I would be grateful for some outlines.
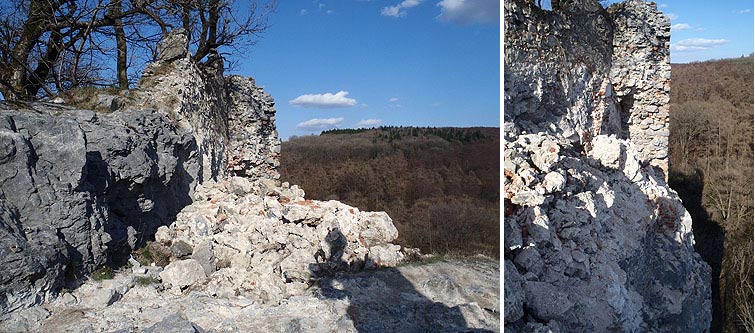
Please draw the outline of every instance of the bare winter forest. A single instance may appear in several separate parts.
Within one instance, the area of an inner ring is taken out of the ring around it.
[[[382,127],[369,130],[331,130],[317,136],[297,137],[283,143],[281,158],[281,180],[299,184],[308,191],[306,196],[321,200],[336,199],[365,210],[384,210],[392,217],[399,232],[399,244],[419,248],[425,253],[448,254],[474,254],[481,253],[497,257],[499,251],[499,130],[495,128],[444,128]]]
[[[753,150],[753,55],[741,58],[672,65],[670,152],[671,173],[669,183],[679,194],[693,218],[693,229],[696,241],[696,249],[713,269],[713,315],[712,332],[752,332],[753,322]]]

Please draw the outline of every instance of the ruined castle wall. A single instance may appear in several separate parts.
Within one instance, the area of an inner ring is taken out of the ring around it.
[[[279,179],[277,168],[279,164],[280,142],[275,126],[275,111],[273,98],[256,85],[254,79],[235,75],[223,76],[223,58],[211,54],[206,61],[198,64],[189,59],[186,35],[179,29],[174,31],[160,43],[161,58],[146,68],[134,97],[128,107],[135,108],[151,107],[169,115],[179,126],[192,132],[197,141],[200,159],[197,183],[233,175],[254,178]]]
[[[595,1],[566,1],[556,2],[552,11],[544,10],[527,1],[507,1],[505,15],[506,24],[504,57],[506,65],[504,73],[504,120],[516,123],[520,130],[527,133],[545,132],[563,137],[590,150],[592,138],[598,135],[615,135],[635,142],[641,161],[660,168],[666,174],[668,169],[668,107],[670,88],[669,38],[670,34],[669,22],[653,3],[632,0],[612,6],[607,12]]]
[[[275,115],[274,100],[272,96],[264,92],[262,88],[255,85],[255,79],[233,75],[226,77],[226,85],[229,96],[230,107],[228,113],[229,135],[230,143],[227,155],[228,161],[228,171],[233,175],[244,177],[278,179],[280,175],[277,169],[280,163],[279,158],[281,145],[275,125]]]
[[[611,78],[619,104],[619,108],[622,119],[622,137],[630,139],[640,149],[639,155],[642,160],[668,173],[669,101],[671,71],[669,54],[670,26],[668,18],[658,11],[655,4],[641,1],[630,1],[613,6],[609,10],[615,26],[614,33]]]
[[[505,1],[503,162],[504,232],[504,319],[506,332],[705,332],[711,326],[711,269],[695,251],[691,218],[676,193],[666,184],[667,170],[669,79],[669,22],[652,3],[631,0],[603,9],[597,0],[553,0],[553,11],[542,10],[531,0]]]

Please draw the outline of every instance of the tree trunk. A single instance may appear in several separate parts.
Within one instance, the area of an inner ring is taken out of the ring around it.
[[[117,77],[119,88],[125,90],[129,89],[129,84],[127,72],[127,45],[125,33],[121,17],[114,20],[114,28],[116,40],[117,56]],[[112,0],[112,10],[113,16],[117,17],[122,11],[122,0]]]

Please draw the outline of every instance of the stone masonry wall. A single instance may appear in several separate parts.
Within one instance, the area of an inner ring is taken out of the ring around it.
[[[611,78],[619,105],[619,112],[622,118],[622,137],[629,139],[640,149],[639,156],[643,161],[661,169],[667,176],[668,172],[669,103],[671,70],[669,57],[670,27],[668,18],[658,11],[655,4],[636,0],[617,4],[609,9],[615,25]]]
[[[668,112],[670,69],[668,45],[670,36],[669,21],[656,8],[654,3],[634,0],[614,5],[607,12],[595,1],[554,1],[553,11],[543,10],[534,5],[516,5],[525,1],[507,1],[505,14],[508,25],[505,32],[506,46],[504,53],[506,68],[504,72],[504,120],[516,121],[526,133],[548,132],[555,133],[589,149],[593,136],[614,134],[635,142],[641,160],[667,173],[668,125]]]

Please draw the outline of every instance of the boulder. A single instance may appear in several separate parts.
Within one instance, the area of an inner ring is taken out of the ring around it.
[[[162,272],[158,274],[162,280],[164,285],[171,287],[175,290],[179,291],[184,288],[195,284],[204,281],[207,277],[201,264],[196,259],[187,259],[185,260],[175,261],[166,266]]]

